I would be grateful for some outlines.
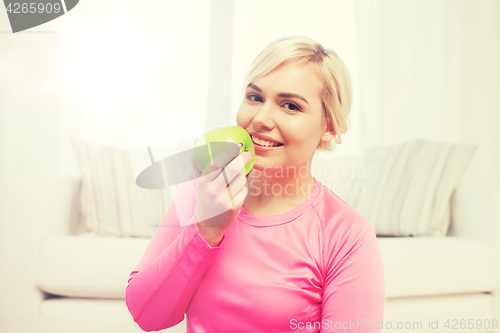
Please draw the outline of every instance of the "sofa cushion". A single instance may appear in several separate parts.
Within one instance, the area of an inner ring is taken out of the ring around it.
[[[488,292],[496,290],[499,277],[497,265],[498,259],[492,247],[482,243],[454,237],[377,237],[384,265],[387,298],[398,297],[464,293]],[[37,286],[47,293],[64,296],[79,297],[124,299],[129,275],[135,268],[150,241],[148,238],[103,237],[83,236],[54,236],[44,240],[40,251],[37,275]]]
[[[80,235],[135,237],[152,237],[157,227],[167,210],[172,199],[170,191],[165,189],[145,189],[137,186],[134,175],[128,150],[120,148],[102,145],[74,137],[71,140],[77,156],[82,175],[79,197],[80,202],[79,211],[80,216],[78,229]]]
[[[450,221],[450,200],[453,192],[462,180],[478,145],[466,144],[454,144],[443,142],[436,142],[425,140],[408,140],[400,144],[375,146],[365,149],[356,165],[354,178],[351,191],[355,194],[348,197],[346,202],[363,215],[372,223],[377,235],[394,236],[446,236]]]

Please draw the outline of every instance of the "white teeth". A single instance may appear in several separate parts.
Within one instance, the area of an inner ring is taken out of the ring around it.
[[[266,140],[261,140],[253,136],[251,136],[253,142],[257,144],[262,146],[273,147],[278,146],[279,144],[274,142],[264,141]]]

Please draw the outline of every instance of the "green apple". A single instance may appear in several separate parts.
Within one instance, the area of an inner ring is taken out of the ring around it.
[[[253,151],[253,156],[251,160],[240,173],[246,175],[252,170],[255,160],[255,148],[250,136],[246,130],[238,126],[227,126],[225,127],[218,127],[209,131],[203,135],[196,141],[194,153],[194,160],[199,169],[203,172],[205,169],[216,156],[233,144],[243,143],[243,145],[240,152],[249,151]]]

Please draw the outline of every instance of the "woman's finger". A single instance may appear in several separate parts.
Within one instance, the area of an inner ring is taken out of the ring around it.
[[[241,174],[242,171],[244,170],[246,165],[251,161],[252,157],[253,156],[251,151],[247,151],[242,153],[241,153],[226,166],[225,169],[226,177],[228,178],[228,182],[230,182],[236,177]],[[246,172],[245,175],[246,177]]]
[[[244,176],[240,174],[239,174],[226,186],[230,189],[232,197],[234,198],[234,197],[242,188],[247,187],[247,178]]]

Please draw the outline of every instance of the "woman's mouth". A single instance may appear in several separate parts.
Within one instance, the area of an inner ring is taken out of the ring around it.
[[[251,135],[251,138],[255,145],[262,147],[276,147],[283,146],[283,144],[279,143],[262,140],[255,137]]]
[[[254,146],[256,152],[265,152],[278,149],[285,145],[278,143],[272,143],[267,141],[260,140],[252,136],[251,136]]]

